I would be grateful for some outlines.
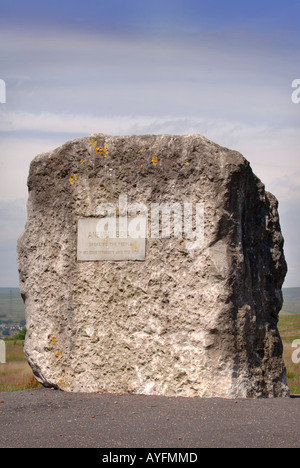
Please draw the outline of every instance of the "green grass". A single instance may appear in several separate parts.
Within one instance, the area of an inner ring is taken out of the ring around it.
[[[284,301],[281,313],[281,315],[286,314],[300,314],[300,288],[283,288],[283,297]]]
[[[291,343],[295,340],[300,338],[300,314],[293,314],[291,315],[280,315],[278,325],[280,332],[281,337],[284,343]]]
[[[11,340],[6,342],[6,364],[0,364],[0,392],[9,392],[39,387],[40,385],[34,377],[32,371],[25,358],[23,351],[23,347],[24,341],[20,340]]]

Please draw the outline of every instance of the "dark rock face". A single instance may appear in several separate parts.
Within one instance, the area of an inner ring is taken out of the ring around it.
[[[281,289],[286,272],[277,202],[253,173],[248,162],[238,153],[219,146],[199,135],[178,136],[166,135],[151,135],[120,137],[98,134],[69,142],[52,152],[40,155],[32,161],[28,182],[29,192],[27,225],[18,243],[20,285],[25,301],[27,318],[26,355],[38,379],[45,385],[69,391],[103,391],[207,397],[275,397],[289,395],[282,356],[282,345],[277,327],[278,315],[282,305]],[[130,237],[114,239],[113,227],[130,223]],[[148,222],[147,239],[137,241],[135,234],[141,235],[143,218]],[[81,232],[78,220],[88,220],[87,231]],[[103,220],[107,221],[108,231],[103,235]],[[87,237],[79,248],[79,236]]]

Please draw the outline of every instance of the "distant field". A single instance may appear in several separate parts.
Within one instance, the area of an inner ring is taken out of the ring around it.
[[[25,310],[23,300],[21,296],[18,288],[0,288],[0,322],[6,322],[11,321],[17,323],[25,319]]]
[[[283,288],[283,296],[284,302],[281,314],[300,314],[300,288]]]

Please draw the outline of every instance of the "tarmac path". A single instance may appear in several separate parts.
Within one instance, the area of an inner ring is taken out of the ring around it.
[[[47,389],[34,389],[9,393],[0,393],[0,448],[124,448],[173,448],[182,449],[211,447],[256,448],[287,448],[300,447],[300,397],[277,399],[242,399],[238,400],[151,396],[124,394],[76,394]]]

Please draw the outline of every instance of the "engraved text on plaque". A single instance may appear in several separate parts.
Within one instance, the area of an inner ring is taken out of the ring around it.
[[[84,218],[78,220],[77,257],[77,261],[101,261],[105,260],[116,261],[137,260],[141,261],[145,260],[145,250],[147,227],[147,221],[145,216],[136,216],[134,217],[116,217],[94,218]]]

